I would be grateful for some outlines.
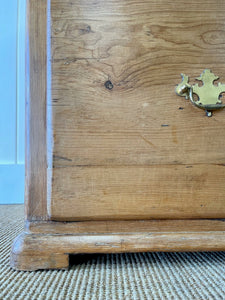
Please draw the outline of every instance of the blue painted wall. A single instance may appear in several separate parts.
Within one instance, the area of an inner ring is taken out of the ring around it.
[[[4,204],[23,203],[24,199],[24,148],[25,100],[25,0],[8,0],[1,3],[0,12],[0,63],[1,67],[0,76],[0,102],[1,106],[0,115],[0,204]]]

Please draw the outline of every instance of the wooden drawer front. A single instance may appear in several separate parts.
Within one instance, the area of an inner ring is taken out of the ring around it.
[[[51,68],[52,88],[51,93],[52,101],[50,109],[52,114],[53,146],[52,170],[49,171],[52,186],[49,210],[52,220],[127,219],[168,218],[225,218],[225,110],[215,112],[212,118],[206,117],[204,113],[189,102],[175,95],[175,86],[181,81],[180,73],[188,74],[193,79],[199,76],[205,68],[210,68],[225,83],[225,2],[216,0],[206,1],[181,1],[157,0],[127,1],[51,0],[51,46],[52,64]]]

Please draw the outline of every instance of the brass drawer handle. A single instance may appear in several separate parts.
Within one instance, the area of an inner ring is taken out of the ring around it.
[[[182,78],[182,83],[178,84],[175,91],[177,95],[182,96],[189,100],[196,106],[200,108],[205,110],[208,117],[212,117],[212,111],[220,109],[225,107],[225,106],[220,99],[221,94],[225,91],[225,84],[218,83],[218,85],[214,85],[214,81],[219,79],[219,77],[214,75],[209,69],[205,69],[201,75],[195,79],[202,81],[203,85],[199,86],[198,84],[192,85],[189,84],[189,78],[186,74],[181,74]],[[198,96],[198,100],[193,99],[193,94],[195,94]]]

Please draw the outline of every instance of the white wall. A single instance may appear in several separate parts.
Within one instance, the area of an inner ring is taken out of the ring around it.
[[[24,199],[24,135],[25,113],[25,0],[8,0],[2,2],[0,8],[0,96],[0,182],[0,204],[23,203]]]

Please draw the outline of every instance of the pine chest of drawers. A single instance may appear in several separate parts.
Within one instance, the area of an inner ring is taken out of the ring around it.
[[[127,0],[27,0],[27,62],[26,193],[26,220],[24,232],[14,241],[11,256],[11,264],[15,269],[26,270],[69,267],[69,254],[82,253],[92,253],[150,251],[212,251],[225,250],[225,158],[225,109],[206,113],[188,100],[175,94],[175,86],[181,82],[181,72],[186,85],[180,87],[187,99],[197,76],[200,81],[198,88],[204,89],[220,76],[220,82],[225,82],[225,2],[216,0],[196,1],[143,0],[139,1]],[[218,92],[220,85],[214,82],[214,88],[218,93],[218,103],[223,91]],[[202,100],[191,99],[197,104]],[[191,79],[188,85],[187,75]]]

